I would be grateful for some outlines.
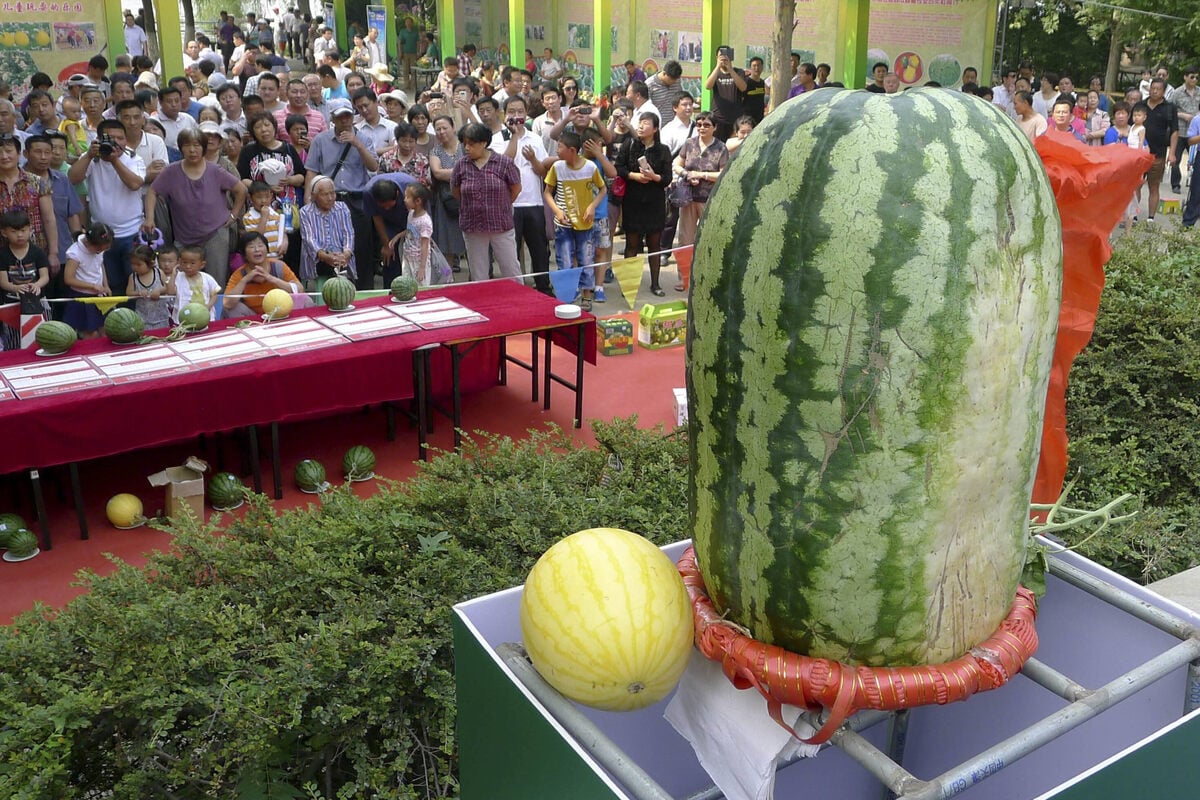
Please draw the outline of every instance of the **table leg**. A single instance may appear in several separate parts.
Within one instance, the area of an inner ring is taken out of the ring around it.
[[[77,462],[70,462],[68,470],[79,529],[81,540],[89,540],[89,533],[83,499],[80,477]]]
[[[261,494],[263,490],[262,474],[259,454],[257,426],[253,424],[247,428],[248,438],[249,457],[251,462],[254,492]]]
[[[280,439],[279,426],[278,422],[272,422],[270,426],[272,467],[273,472],[274,494],[274,498],[279,501],[283,496],[282,485],[282,472],[280,446]]]
[[[47,551],[52,550],[50,527],[41,485],[39,469],[31,469],[29,473],[33,495],[35,510],[41,532],[41,549]]]
[[[389,401],[383,404],[385,413],[387,441],[394,442],[397,434],[396,421],[396,407],[394,402]]]
[[[585,333],[586,325],[577,325],[577,355],[575,395],[576,395],[574,427],[578,429],[582,427],[584,374],[584,363]]]
[[[539,394],[539,378],[537,368],[540,337],[536,331],[531,334],[531,367],[532,395],[531,402],[537,403]],[[547,397],[549,393],[548,382],[546,385]]]
[[[430,354],[437,344],[431,344],[413,351],[414,387],[417,420],[416,424],[418,435],[418,457],[424,461],[428,461],[427,434],[432,431],[432,420],[429,411],[429,403],[428,388],[430,365]]]
[[[499,343],[499,366],[498,381],[499,385],[507,385],[507,336],[501,336]]]
[[[544,361],[544,373],[543,377],[544,389],[544,399],[543,406],[544,410],[549,410],[551,406],[551,386],[552,364],[552,352],[553,348],[552,339],[552,332],[546,332],[546,343]]]
[[[462,356],[457,345],[451,345],[452,371],[452,401],[454,440],[455,451],[460,451],[461,446],[462,402],[460,376],[460,367]]]

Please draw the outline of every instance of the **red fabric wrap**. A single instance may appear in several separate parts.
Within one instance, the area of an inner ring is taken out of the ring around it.
[[[1008,616],[993,635],[960,658],[943,664],[893,668],[845,665],[831,660],[803,656],[751,639],[722,618],[709,598],[691,546],[677,563],[692,603],[696,645],[705,656],[721,663],[725,674],[738,689],[755,688],[765,697],[771,717],[800,740],[812,744],[824,743],[850,715],[864,709],[895,710],[936,703],[943,704],[966,699],[974,693],[995,688],[1007,682],[1036,650],[1039,642],[1035,628],[1036,602],[1031,591],[1020,586]],[[804,739],[782,720],[782,708],[786,703],[815,712],[827,707],[832,714],[813,738]]]

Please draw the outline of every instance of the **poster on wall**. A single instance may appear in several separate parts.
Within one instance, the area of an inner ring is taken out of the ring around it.
[[[748,69],[750,62],[753,58],[758,58],[762,60],[764,65],[764,72],[769,74],[771,69],[773,50],[771,46],[749,45],[745,49],[745,68]]]
[[[483,17],[482,0],[464,0],[462,7],[463,11],[463,33],[468,41],[481,42],[483,37]]]
[[[678,36],[677,60],[680,62],[699,63],[702,61],[701,45],[702,37],[700,33],[685,32],[679,31]]]
[[[366,5],[367,23],[368,29],[374,29],[378,30],[378,42],[381,53],[385,55],[389,52],[386,10],[385,6],[377,5]]]
[[[653,29],[650,32],[649,42],[650,46],[649,53],[649,58],[664,61],[672,57],[671,48],[671,36],[669,30]]]
[[[28,79],[37,71],[50,75],[59,91],[70,75],[85,72],[91,56],[107,52],[107,31],[103,23],[104,13],[102,0],[80,0],[76,2],[19,2],[7,0],[0,4],[3,20],[0,24],[0,77],[9,82],[13,90],[15,100],[20,101],[29,90]]]
[[[592,33],[590,24],[580,23],[568,23],[567,28],[567,49],[576,50],[592,50]]]
[[[619,46],[618,27],[613,24],[610,28],[611,52],[616,53],[619,51]]]

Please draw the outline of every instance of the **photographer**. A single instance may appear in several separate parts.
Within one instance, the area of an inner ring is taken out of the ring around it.
[[[581,133],[589,128],[597,130],[600,134],[606,146],[612,143],[613,132],[608,126],[602,124],[600,120],[600,109],[582,98],[577,98],[570,103],[569,113],[564,114],[561,120],[552,127],[549,132],[549,139],[556,141],[565,132]],[[648,106],[645,110],[649,113],[657,113],[643,100],[643,104]]]
[[[74,186],[87,182],[91,221],[107,224],[113,231],[113,244],[104,254],[104,263],[109,286],[126,286],[130,272],[129,255],[143,219],[142,191],[147,170],[146,165],[140,157],[128,151],[125,126],[118,120],[104,120],[98,125],[97,136],[88,149],[70,168],[68,177]]]
[[[743,104],[743,94],[747,88],[744,71],[731,65],[735,50],[731,47],[724,45],[717,49],[717,59],[715,67],[706,80],[705,88],[713,91],[714,107],[712,111],[716,126],[716,137],[722,141],[728,139],[732,134],[734,121],[742,114]]]
[[[524,98],[514,94],[505,101],[504,129],[493,135],[490,149],[514,161],[520,173],[521,189],[513,204],[514,230],[518,255],[523,241],[530,252],[530,271],[534,274],[535,288],[548,294],[552,292],[548,274],[549,264],[549,241],[546,230],[544,204],[542,195],[545,175],[555,159],[549,158],[542,138],[526,129],[527,111]]]

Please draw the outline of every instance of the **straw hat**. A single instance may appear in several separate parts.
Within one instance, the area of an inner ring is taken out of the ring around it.
[[[138,77],[135,83],[135,88],[144,88],[157,92],[159,88],[156,75],[150,71],[143,71]]]
[[[386,64],[378,63],[369,68],[366,72],[378,83],[391,83],[397,79],[388,72]]]

